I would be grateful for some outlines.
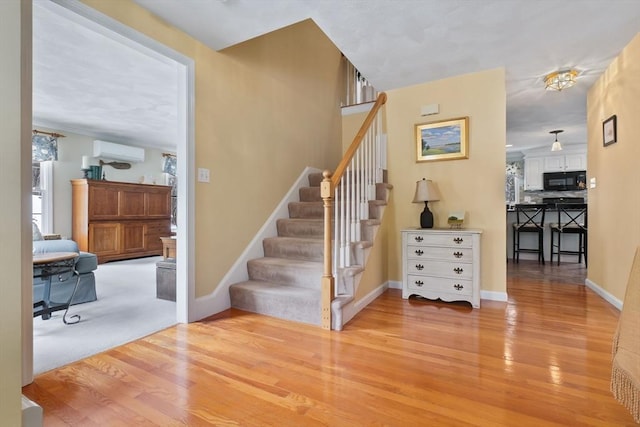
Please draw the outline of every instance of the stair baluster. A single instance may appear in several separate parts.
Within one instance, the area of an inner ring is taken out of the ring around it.
[[[381,148],[381,107],[386,103],[386,94],[381,93],[334,173],[327,171],[323,173],[324,179],[321,185],[321,196],[324,202],[324,222],[325,226],[324,243],[324,270],[322,280],[321,322],[324,329],[331,329],[331,302],[337,295],[335,289],[336,278],[342,269],[354,265],[351,258],[352,244],[362,240],[361,227],[362,221],[369,218],[369,201],[375,199],[376,183],[382,183],[383,155]],[[333,212],[335,216],[333,234],[331,228]],[[344,292],[343,286],[338,286],[338,294]],[[332,234],[335,240],[335,249],[332,249]],[[334,200],[339,202],[333,209]]]

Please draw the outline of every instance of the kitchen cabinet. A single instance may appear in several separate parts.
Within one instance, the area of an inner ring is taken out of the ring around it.
[[[544,172],[553,172],[585,170],[587,165],[586,157],[586,153],[571,153],[571,154],[548,156],[544,158]]]
[[[95,253],[100,263],[113,260],[118,260],[162,254],[163,248],[161,237],[171,236],[170,218],[171,214],[170,186],[166,186],[79,179],[72,180],[72,237],[78,244],[80,250]]]
[[[556,153],[552,154],[547,150],[543,151],[541,149],[529,152],[524,157],[524,189],[529,191],[538,190],[543,190],[543,172],[581,171],[587,169],[587,155],[586,150],[573,148],[572,149],[563,150],[560,155]]]
[[[403,271],[402,298],[406,299],[412,295],[418,295],[430,299],[440,299],[444,301],[467,301],[475,308],[480,308],[480,242],[481,230],[463,229],[408,229],[402,231]]]
[[[543,181],[544,161],[544,157],[532,157],[530,158],[525,158],[524,163],[524,190],[543,190]]]

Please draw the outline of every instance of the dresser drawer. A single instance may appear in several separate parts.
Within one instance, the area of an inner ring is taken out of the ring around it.
[[[407,248],[407,259],[433,259],[450,261],[471,262],[473,261],[473,252],[471,248],[455,248],[443,247],[417,246],[409,245]]]
[[[422,275],[468,279],[472,279],[473,268],[472,264],[467,263],[455,262],[455,263],[443,261],[423,260],[407,260],[407,270],[408,274]]]
[[[440,278],[425,276],[409,275],[407,284],[409,291],[416,291],[421,293],[433,291],[434,292],[464,295],[471,295],[473,290],[473,282],[470,280],[459,280],[447,278]]]
[[[423,234],[416,232],[416,233],[407,233],[407,244],[421,246],[430,246],[461,247],[472,248],[473,239],[471,235],[460,233],[453,233],[433,234],[426,236]]]

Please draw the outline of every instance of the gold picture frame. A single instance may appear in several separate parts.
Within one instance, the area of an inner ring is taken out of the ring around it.
[[[441,160],[449,160],[466,159],[469,157],[468,152],[468,146],[469,142],[468,133],[468,116],[440,121],[415,125],[416,145],[416,154],[417,162],[423,162]]]

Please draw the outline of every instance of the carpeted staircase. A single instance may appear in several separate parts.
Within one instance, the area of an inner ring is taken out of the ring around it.
[[[308,176],[309,187],[302,187],[299,192],[299,202],[289,203],[289,218],[277,220],[277,237],[263,239],[264,257],[251,260],[247,263],[249,280],[231,285],[229,289],[232,307],[244,310],[290,320],[319,325],[321,308],[320,298],[321,292],[320,288],[323,266],[323,203],[320,197],[320,184],[323,174],[313,173]],[[369,202],[369,220],[362,221],[362,242],[353,243],[352,249],[358,263],[364,265],[387,202],[387,193],[391,186],[387,184],[377,184],[376,200]],[[336,287],[341,295],[339,299],[332,304],[332,311],[341,310],[344,305],[352,301],[360,274],[363,270],[361,265],[344,270],[336,280]],[[340,312],[332,314],[340,319]]]

